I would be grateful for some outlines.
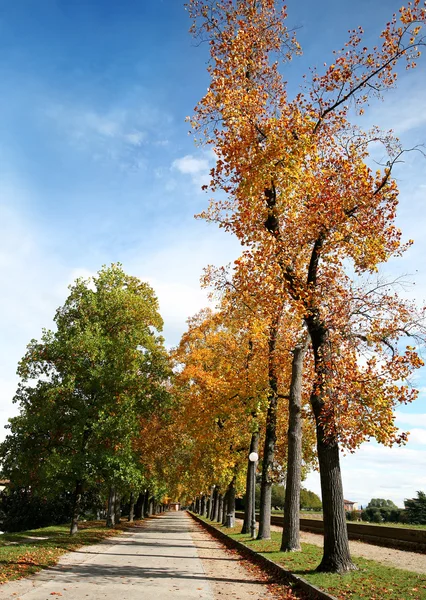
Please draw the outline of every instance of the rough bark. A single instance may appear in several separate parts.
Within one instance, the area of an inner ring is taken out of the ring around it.
[[[245,501],[244,520],[241,533],[245,534],[250,533],[252,509],[252,494],[253,478],[252,480],[253,470],[251,465],[251,461],[247,458],[247,471],[246,480]],[[259,449],[259,431],[257,430],[252,434],[249,452],[249,456],[253,452],[258,453]]]
[[[202,495],[201,499],[201,503],[200,512],[201,516],[205,517],[206,515],[206,496],[204,495]]]
[[[209,497],[207,498],[206,507],[206,517],[209,518],[210,518],[211,508],[211,498]]]
[[[111,485],[109,492],[108,504],[107,515],[106,526],[111,528],[115,526],[115,500],[116,494],[115,487]]]
[[[262,464],[262,470],[261,491],[259,513],[259,529],[257,539],[271,539],[271,528],[270,530],[271,518],[272,472],[275,453],[278,392],[278,381],[275,357],[275,353],[279,321],[278,316],[270,327],[268,345],[268,375],[269,381],[268,404],[264,450]]]
[[[323,510],[324,534],[324,551],[322,560],[317,570],[323,572],[345,573],[356,568],[351,559],[348,538],[345,514],[338,442],[335,435],[325,435],[323,420],[324,400],[327,396],[328,362],[328,354],[327,347],[328,333],[326,325],[321,321],[318,310],[312,309],[306,320],[311,339],[314,357],[316,380],[310,399],[316,422],[317,448],[321,486]],[[311,262],[311,268],[315,268],[314,259],[314,253]]]
[[[288,450],[286,484],[284,511],[283,533],[281,547],[281,551],[287,552],[300,550],[300,524],[299,520],[300,502],[301,469],[302,465],[302,418],[301,411],[302,381],[304,357],[307,349],[308,341],[306,335],[306,339],[297,344],[293,350],[292,371],[289,398],[288,439]]]
[[[128,521],[131,522],[135,521],[134,520],[135,498],[134,492],[133,494],[133,490],[130,494],[129,507],[129,517]]]
[[[78,531],[78,523],[80,515],[81,509],[82,496],[83,488],[83,483],[80,479],[76,483],[74,496],[74,500],[72,518],[70,530],[70,535],[75,535]]]

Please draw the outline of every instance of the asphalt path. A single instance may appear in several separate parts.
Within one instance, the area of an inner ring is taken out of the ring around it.
[[[9,583],[0,586],[0,598],[14,600],[53,600],[56,596],[66,600],[138,600],[194,599],[214,600],[214,594],[191,535],[191,518],[183,512],[170,512],[151,519],[138,528],[132,529],[123,534],[96,545],[86,547],[63,556],[55,567],[40,572],[32,577]]]

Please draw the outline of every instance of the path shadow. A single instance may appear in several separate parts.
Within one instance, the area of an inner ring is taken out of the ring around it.
[[[79,564],[81,565],[74,565],[66,570],[59,565],[50,569],[44,573],[52,583],[59,584],[75,584],[77,580],[93,579],[97,579],[96,583],[111,583],[111,579],[139,579],[151,580],[160,579],[191,580],[223,582],[227,582],[241,584],[247,583],[265,585],[264,579],[256,579],[248,581],[244,579],[228,577],[214,577],[208,576],[201,572],[194,574],[165,566],[156,568],[140,566],[134,566],[92,565]],[[273,578],[267,583],[278,583]],[[52,576],[55,576],[56,581],[54,581]]]

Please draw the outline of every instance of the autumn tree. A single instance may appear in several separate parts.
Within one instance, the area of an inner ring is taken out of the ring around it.
[[[237,235],[242,243],[252,248],[261,266],[273,261],[284,290],[306,326],[312,343],[315,374],[310,400],[315,419],[324,512],[324,555],[318,570],[343,572],[353,568],[347,538],[339,460],[339,441],[356,445],[363,436],[352,435],[350,424],[338,407],[348,402],[354,410],[371,411],[364,435],[382,435],[387,442],[399,439],[393,434],[392,389],[399,391],[397,401],[410,401],[414,396],[405,385],[398,386],[392,368],[397,367],[403,380],[421,363],[414,349],[393,353],[394,345],[384,371],[376,357],[371,357],[365,370],[357,363],[360,352],[354,340],[382,351],[387,340],[386,318],[369,329],[374,339],[348,334],[346,309],[340,317],[334,310],[332,324],[328,318],[327,307],[352,305],[351,285],[344,273],[349,260],[355,273],[374,272],[378,265],[405,250],[394,223],[399,193],[391,172],[404,151],[390,133],[360,130],[348,120],[351,105],[360,115],[368,101],[395,84],[397,63],[403,59],[411,69],[425,40],[420,34],[426,18],[426,8],[417,0],[400,9],[399,18],[394,15],[381,35],[381,45],[369,50],[362,44],[362,29],[352,31],[349,40],[322,75],[313,70],[302,91],[290,101],[279,65],[299,52],[297,41],[285,25],[286,9],[278,0],[216,2],[193,0],[189,3],[194,33],[210,41],[210,89],[196,108],[193,125],[214,148],[218,159],[212,173],[211,189],[223,189],[228,197],[213,200],[203,216]],[[372,141],[381,143],[389,158],[384,168],[373,172],[368,166],[369,146]],[[388,428],[374,418],[378,412],[388,419]],[[336,372],[345,375],[340,394]],[[362,379],[363,393],[348,366]]]
[[[250,351],[248,331],[239,330],[223,317],[222,313],[215,314],[207,308],[189,320],[189,326],[173,356],[177,366],[175,381],[175,393],[181,399],[176,417],[181,433],[179,455],[184,451],[186,477],[182,479],[192,491],[194,496],[207,496],[213,484],[219,501],[236,476],[238,487],[241,487],[241,477],[251,434],[251,420],[256,428],[253,417],[264,394],[264,382],[256,371],[259,361],[253,361],[249,373],[246,368],[247,356]]]
[[[224,268],[207,268],[203,283],[213,287],[220,299],[222,310],[226,310],[232,319],[251,331],[250,338],[251,347],[249,359],[261,343],[264,347],[265,365],[268,375],[266,383],[266,418],[262,460],[261,494],[259,512],[259,539],[270,538],[271,504],[272,487],[277,475],[277,465],[287,472],[287,501],[288,505],[286,517],[290,521],[285,535],[293,540],[288,543],[299,548],[299,492],[302,473],[302,457],[306,465],[312,464],[312,430],[306,422],[304,444],[302,444],[302,380],[303,358],[307,348],[307,335],[301,329],[301,319],[295,316],[285,299],[282,288],[277,280],[274,264],[265,265],[261,269],[248,250],[234,262],[232,273]],[[250,494],[246,493],[246,516],[243,530],[247,530],[250,511]],[[255,450],[252,437],[251,450]],[[252,488],[247,480],[247,490]],[[251,470],[248,464],[248,478]]]
[[[70,288],[70,293],[63,306],[57,310],[55,318],[56,331],[44,330],[40,341],[32,340],[17,370],[21,378],[15,400],[20,406],[20,415],[10,420],[10,432],[1,448],[5,472],[15,484],[54,490],[74,488],[74,510],[70,533],[76,533],[83,490],[101,481],[105,487],[136,484],[141,478],[141,468],[132,443],[138,432],[140,414],[152,412],[168,398],[164,383],[169,374],[168,358],[158,332],[162,327],[157,300],[151,287],[137,278],[126,275],[119,264],[101,268],[98,275],[87,280],[79,279]]]

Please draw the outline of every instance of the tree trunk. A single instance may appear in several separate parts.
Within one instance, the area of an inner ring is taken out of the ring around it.
[[[224,527],[226,525],[226,521],[228,510],[229,489],[229,485],[223,497],[222,517],[221,522]]]
[[[148,503],[148,516],[152,516],[153,515],[154,507],[154,503],[155,499],[154,497],[150,497]]]
[[[137,499],[134,510],[134,518],[137,520],[141,520],[143,517],[143,509],[144,497],[144,493],[140,492]]]
[[[212,520],[214,521],[218,521],[219,505],[219,490],[217,486],[215,488],[213,499],[213,516]]]
[[[112,528],[115,526],[115,502],[116,496],[115,487],[111,485],[109,492],[108,504],[107,515],[106,526]]]
[[[236,477],[234,476],[230,484],[228,491],[228,501],[227,514],[232,516],[231,517],[231,526],[235,526],[235,502],[236,490],[235,486],[236,482]]]
[[[357,568],[352,564],[349,548],[342,482],[340,467],[340,460],[338,444],[334,438],[325,440],[323,427],[317,421],[317,448],[320,473],[323,509],[324,535],[324,552],[322,560],[317,571],[343,573]]]
[[[119,525],[120,524],[121,514],[121,496],[118,494],[116,494],[115,502],[114,506],[115,518],[115,525]]]
[[[144,518],[148,517],[149,515],[149,502],[150,492],[148,488],[145,492],[144,496],[143,505],[143,514]]]
[[[128,521],[131,522],[135,521],[134,520],[134,515],[135,501],[135,497],[133,491],[130,493],[129,508],[129,517]]]
[[[211,499],[212,498],[208,497],[206,503],[206,517],[208,518],[210,517],[211,505]]]
[[[70,535],[75,535],[78,531],[78,522],[80,514],[83,488],[83,483],[80,479],[76,484],[74,496],[74,500],[72,518],[70,530]]]
[[[202,495],[201,500],[201,516],[205,517],[206,509],[206,499],[205,495]]]
[[[268,404],[264,449],[262,465],[262,472],[261,491],[259,513],[259,529],[257,539],[271,539],[271,531],[270,527],[271,517],[272,473],[276,442],[276,429],[277,413],[278,391],[278,384],[275,354],[279,321],[279,315],[270,326],[268,345],[268,375],[269,381]]]
[[[253,473],[253,469],[250,460],[248,458],[247,460],[246,491],[245,492],[245,501],[244,520],[241,533],[246,534],[250,533],[252,510],[253,510],[252,501],[252,494],[253,486],[255,486],[255,482],[252,477]],[[259,453],[259,432],[258,430],[252,433],[252,434],[249,452],[249,456],[253,452]]]
[[[216,521],[220,523],[222,522],[223,510],[224,499],[223,494],[219,493],[218,498],[218,508]]]
[[[302,453],[302,421],[301,408],[303,365],[308,343],[307,338],[296,345],[293,352],[292,370],[289,399],[288,436],[288,450],[286,484],[284,511],[283,533],[281,547],[281,551],[297,551],[301,549],[300,542],[300,496]]]
[[[209,518],[212,522],[214,520],[215,500],[216,492],[216,488],[217,487],[213,486],[211,494],[210,503],[210,511]]]
[[[207,517],[211,520],[213,520],[214,508],[214,497],[215,487],[214,484],[211,488],[209,500],[209,510],[207,513]]]
[[[352,562],[350,554],[346,522],[338,443],[335,435],[325,435],[323,424],[324,399],[327,395],[328,365],[329,361],[328,350],[328,331],[325,324],[321,321],[318,310],[312,309],[306,320],[313,347],[316,379],[310,399],[316,422],[317,449],[320,474],[323,510],[324,540],[324,551],[322,561],[316,570],[324,572],[344,573],[357,568]]]

